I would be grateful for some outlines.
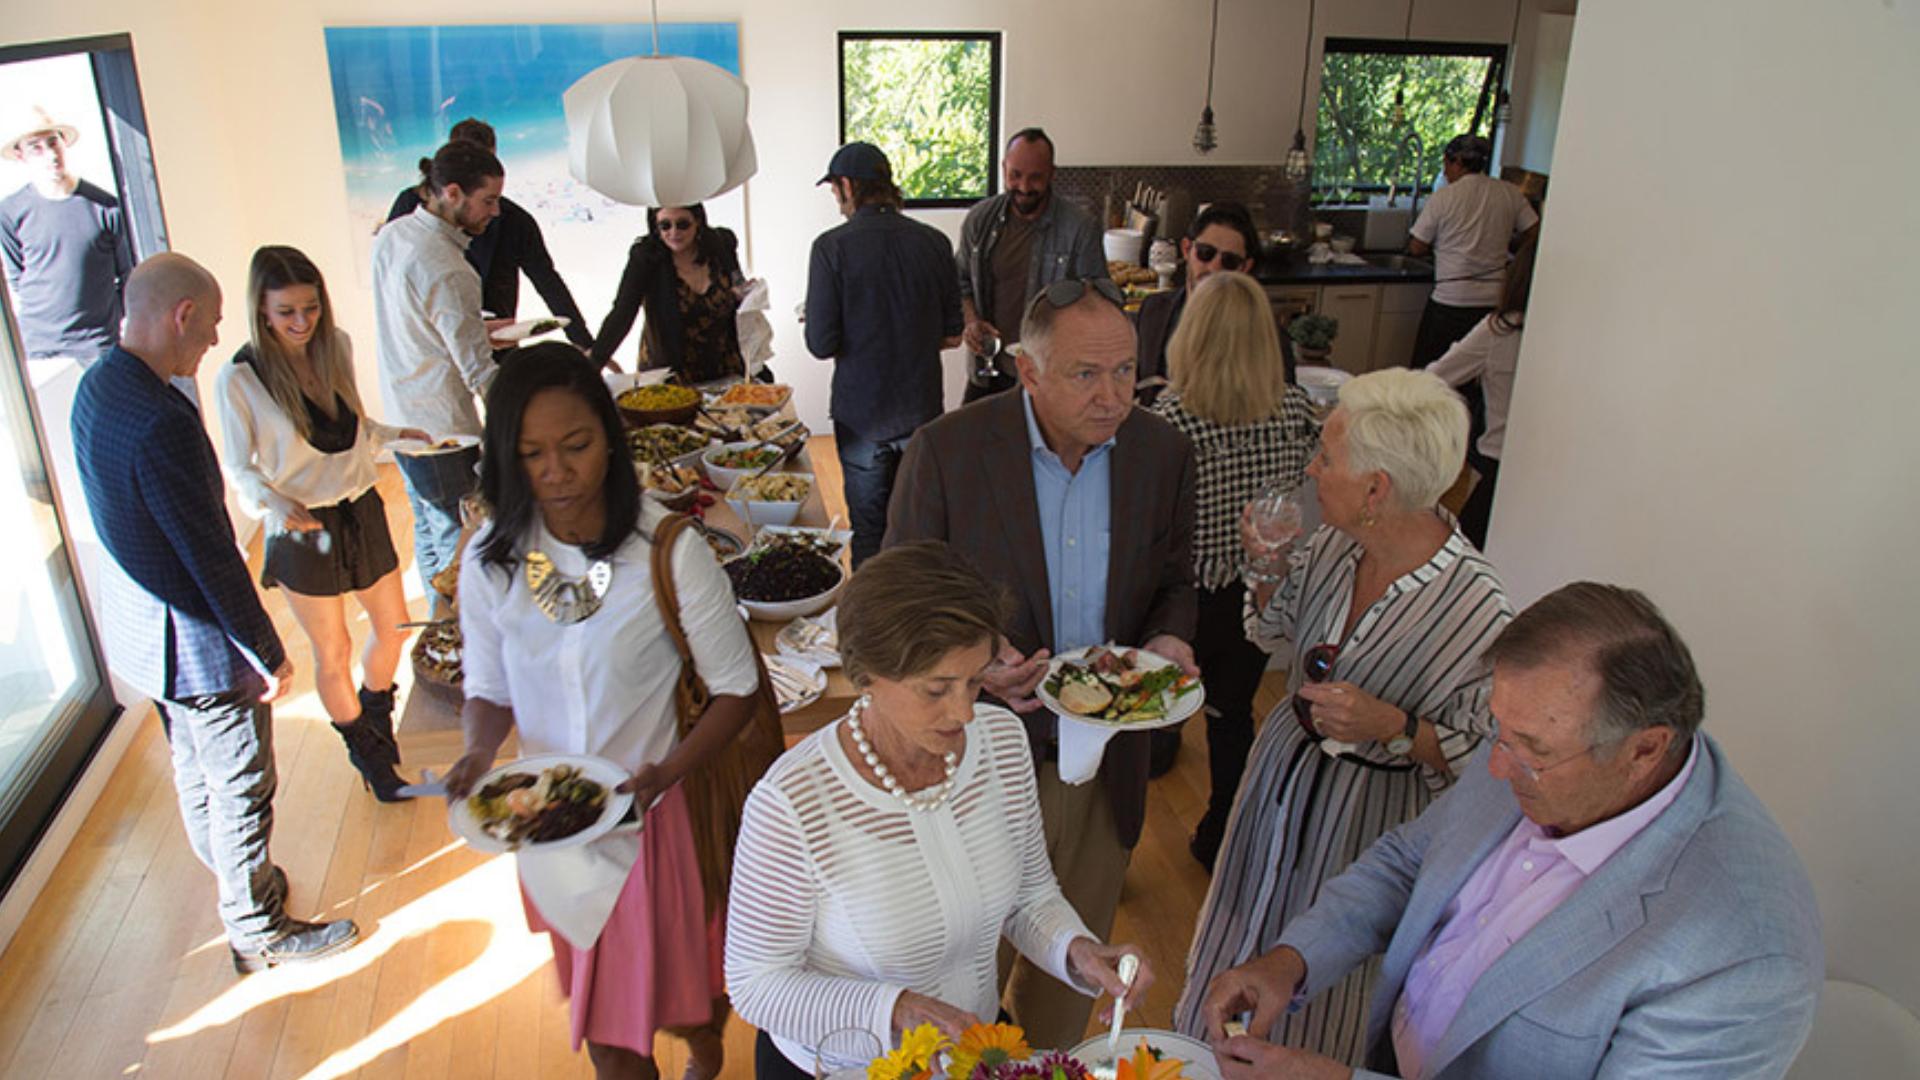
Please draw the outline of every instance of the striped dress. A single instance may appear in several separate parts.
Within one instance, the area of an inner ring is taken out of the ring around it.
[[[1351,753],[1384,769],[1326,755],[1295,720],[1290,701],[1283,701],[1264,723],[1251,755],[1188,959],[1185,985],[1175,1024],[1184,1034],[1205,1037],[1199,1008],[1208,984],[1219,973],[1270,950],[1287,922],[1311,907],[1323,883],[1343,870],[1382,834],[1416,817],[1453,778],[1391,753],[1380,742],[1363,744]],[[1322,642],[1339,647],[1330,681],[1346,681],[1437,726],[1442,751],[1457,775],[1485,732],[1489,674],[1480,654],[1513,614],[1492,566],[1456,531],[1429,561],[1396,580],[1340,641],[1351,607],[1361,546],[1337,530],[1322,528],[1312,537],[1268,607],[1249,620],[1249,634],[1271,652],[1290,642],[1294,658],[1288,691],[1302,682],[1300,656]],[[1359,1068],[1362,1063],[1370,997],[1378,968],[1377,957],[1278,1023],[1272,1041],[1322,1053]]]
[[[996,955],[1002,935],[1041,969],[1092,996],[1093,989],[1066,975],[1066,948],[1076,936],[1092,936],[1059,890],[1046,854],[1027,734],[1019,720],[1002,708],[978,705],[951,796],[933,810],[914,810],[859,775],[837,737],[843,720],[812,734],[782,757],[749,795],[737,846],[728,913],[725,972],[734,1007],[743,1019],[768,1033],[782,1053],[802,1071],[813,1072],[815,1048],[831,1033],[851,1027],[870,1031],[883,1046],[893,1046],[892,1013],[901,992],[912,990],[992,1021],[999,997]],[[833,1061],[835,1068],[864,1067],[863,1061]]]

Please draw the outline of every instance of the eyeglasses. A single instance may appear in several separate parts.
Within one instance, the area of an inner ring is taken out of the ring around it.
[[[657,229],[662,232],[681,231],[692,231],[698,226],[693,218],[675,219],[657,218],[656,223]]]
[[[1091,290],[1117,307],[1124,307],[1124,295],[1120,288],[1107,278],[1084,278],[1080,279],[1063,279],[1050,283],[1034,296],[1027,306],[1026,315],[1030,316],[1043,301],[1056,309],[1064,309],[1080,301]]]
[[[1222,269],[1230,272],[1237,271],[1248,262],[1247,257],[1233,252],[1224,251],[1211,244],[1197,242],[1192,249],[1194,257],[1202,263],[1211,263],[1217,258]]]
[[[1338,650],[1334,644],[1322,643],[1309,648],[1302,658],[1302,673],[1307,683],[1324,683],[1332,673]],[[1321,736],[1313,724],[1311,714],[1312,702],[1296,693],[1292,698],[1292,707],[1297,720],[1304,729],[1317,740]]]
[[[1531,782],[1537,783],[1545,773],[1587,756],[1604,744],[1600,744],[1589,746],[1574,754],[1548,765],[1537,767],[1527,762],[1511,744],[1502,738],[1499,721],[1495,718],[1490,720],[1494,748],[1507,754],[1511,762],[1525,774]]]
[[[17,151],[23,156],[34,156],[42,154],[49,154],[64,146],[64,141],[59,135],[37,135],[20,140],[17,144]]]

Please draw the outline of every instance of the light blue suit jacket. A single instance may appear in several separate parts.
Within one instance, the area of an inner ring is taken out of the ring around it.
[[[1418,1080],[1586,1080],[1590,1078],[1779,1078],[1790,1065],[1811,1026],[1824,969],[1820,922],[1809,879],[1785,837],[1712,740],[1701,734],[1701,757],[1675,801],[1494,963],[1473,986]],[[1345,872],[1324,887],[1313,908],[1288,926],[1280,937],[1307,960],[1307,995],[1319,993],[1367,957],[1384,949],[1384,966],[1369,1013],[1369,1065],[1391,1070],[1394,1062],[1389,1021],[1413,959],[1434,933],[1455,893],[1522,817],[1509,785],[1487,774],[1488,748],[1482,748],[1456,785],[1419,818],[1383,837]]]

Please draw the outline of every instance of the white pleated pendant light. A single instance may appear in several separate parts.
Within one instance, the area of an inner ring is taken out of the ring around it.
[[[744,82],[716,65],[695,58],[657,55],[616,60],[588,73],[564,92],[563,105],[568,131],[569,171],[574,178],[615,201],[638,206],[683,206],[709,199],[741,185],[757,171],[757,161],[747,117],[749,92]],[[654,51],[658,52],[657,14]]]

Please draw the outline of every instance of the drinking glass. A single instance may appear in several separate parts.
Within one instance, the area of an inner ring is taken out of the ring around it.
[[[1304,530],[1304,512],[1298,487],[1287,487],[1275,482],[1262,489],[1246,507],[1246,517],[1261,550],[1246,552],[1242,570],[1249,581],[1274,582],[1285,576],[1290,548]]]
[[[880,1041],[871,1031],[861,1028],[844,1028],[830,1032],[816,1049],[813,1076],[818,1080],[862,1080],[866,1077],[868,1064],[886,1052]]]

